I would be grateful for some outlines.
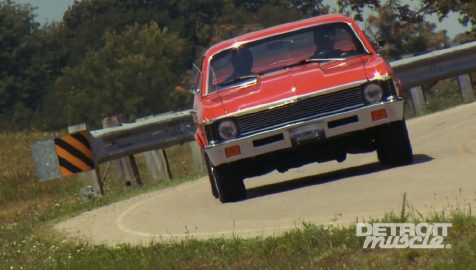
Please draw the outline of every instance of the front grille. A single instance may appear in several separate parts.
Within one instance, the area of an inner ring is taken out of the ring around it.
[[[258,112],[238,117],[236,119],[241,135],[245,135],[265,129],[278,127],[291,123],[324,116],[340,112],[346,111],[365,106],[365,102],[363,97],[361,88],[359,87],[314,97],[280,107],[268,110]]]

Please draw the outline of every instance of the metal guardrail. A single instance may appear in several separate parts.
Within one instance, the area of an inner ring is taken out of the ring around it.
[[[390,62],[391,66],[401,81],[405,89],[420,85],[426,82],[430,82],[448,78],[475,70],[476,70],[476,41],[456,46],[446,49],[431,52],[421,55]]]
[[[120,126],[91,131],[88,140],[93,153],[93,160],[96,167],[96,174],[100,175],[97,167],[99,163],[123,157],[127,157],[150,150],[163,149],[174,145],[192,141],[196,127],[193,121],[193,110],[182,111],[182,112],[163,114],[129,124],[124,124]],[[404,88],[410,88],[426,82],[435,81],[476,70],[476,41],[466,44],[417,56],[391,62],[390,64],[402,82]],[[61,175],[58,163],[56,139],[50,139],[33,143],[32,147],[35,164],[40,181],[60,177]],[[196,157],[200,155],[198,150],[192,150]],[[98,180],[101,188],[101,180]]]
[[[84,126],[67,135],[34,142],[32,146],[33,158],[35,164],[37,176],[41,182],[82,172],[96,170],[95,180],[97,188],[102,193],[102,185],[103,179],[99,172],[99,164],[105,162],[125,157],[131,160],[122,163],[121,168],[132,166],[132,173],[138,184],[141,183],[133,155],[148,151],[167,148],[171,146],[193,141],[196,128],[193,118],[193,109],[180,112],[163,114],[142,119],[138,119],[135,123],[126,123],[93,131],[86,131]],[[196,160],[197,153],[193,156]]]
[[[90,142],[94,155],[94,160],[96,164],[122,157],[140,153],[147,151],[166,148],[171,146],[188,142],[193,140],[196,127],[193,121],[192,109],[180,112],[161,115],[133,123],[126,124],[116,127],[107,128],[90,132]]]

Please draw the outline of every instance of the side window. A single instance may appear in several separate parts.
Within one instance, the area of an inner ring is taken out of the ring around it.
[[[228,50],[215,55],[209,67],[209,79],[208,83],[209,87],[208,92],[209,93],[216,91],[219,84],[225,81],[229,77],[233,74],[233,68],[231,64],[231,52]]]

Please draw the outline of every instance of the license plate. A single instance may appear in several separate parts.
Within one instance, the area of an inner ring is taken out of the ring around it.
[[[311,141],[320,140],[325,138],[325,134],[324,129],[322,123],[315,123],[317,124],[313,124],[299,127],[291,130],[291,132],[290,132],[293,143],[299,145],[306,142]]]

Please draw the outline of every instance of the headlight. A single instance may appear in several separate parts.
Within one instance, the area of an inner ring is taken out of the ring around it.
[[[222,139],[227,140],[235,138],[238,136],[238,130],[237,126],[234,121],[230,120],[223,120],[225,121],[221,121],[218,126],[218,131],[219,135]]]
[[[372,83],[365,86],[364,91],[364,96],[367,102],[370,103],[379,102],[382,100],[383,96],[383,89],[380,85],[375,83]]]

